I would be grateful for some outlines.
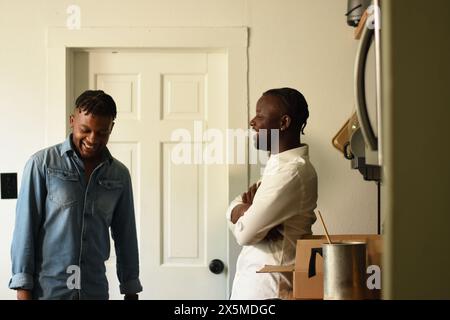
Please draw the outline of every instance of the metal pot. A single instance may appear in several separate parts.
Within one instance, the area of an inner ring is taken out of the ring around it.
[[[366,242],[339,242],[330,244],[326,243],[322,244],[322,248],[313,248],[310,261],[310,266],[309,275],[312,276],[315,274],[315,257],[316,253],[323,255],[324,293],[324,300],[347,300],[362,299],[366,298]]]

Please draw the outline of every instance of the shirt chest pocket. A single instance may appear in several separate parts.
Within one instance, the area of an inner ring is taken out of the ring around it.
[[[113,214],[123,190],[123,185],[122,181],[118,180],[104,179],[98,179],[98,187],[96,197],[95,204],[96,211],[101,214],[106,216],[107,220],[110,222]]]
[[[62,207],[66,207],[75,205],[77,203],[80,192],[79,175],[75,172],[65,170],[48,168],[48,198],[57,204]]]

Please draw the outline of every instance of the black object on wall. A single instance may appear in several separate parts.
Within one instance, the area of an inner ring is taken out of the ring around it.
[[[347,23],[349,26],[356,27],[361,19],[362,16],[364,12],[369,6],[372,2],[372,0],[348,0],[347,3],[347,13],[345,14],[347,17]]]
[[[0,174],[1,180],[1,199],[17,199],[17,173],[2,173]]]

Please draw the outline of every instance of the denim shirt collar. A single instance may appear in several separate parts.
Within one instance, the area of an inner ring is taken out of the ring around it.
[[[70,134],[62,144],[61,147],[60,155],[62,156],[67,153],[69,152],[73,154],[75,153],[76,155],[75,149],[73,145],[72,138],[72,134]],[[102,157],[102,162],[107,161],[111,164],[113,160],[113,158],[107,147],[105,147]]]

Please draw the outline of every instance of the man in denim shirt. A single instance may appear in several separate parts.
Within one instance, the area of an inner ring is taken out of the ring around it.
[[[9,284],[10,289],[17,289],[17,299],[108,299],[108,283],[105,274],[105,262],[110,256],[109,227],[114,241],[117,259],[117,275],[120,282],[120,290],[126,299],[137,299],[137,295],[142,289],[139,279],[139,261],[131,179],[127,168],[110,154],[106,146],[113,127],[116,114],[116,105],[112,98],[102,91],[85,91],[77,99],[74,111],[70,118],[72,133],[65,142],[40,151],[33,155],[27,163],[24,172],[17,206],[15,226],[11,251],[13,275]]]

